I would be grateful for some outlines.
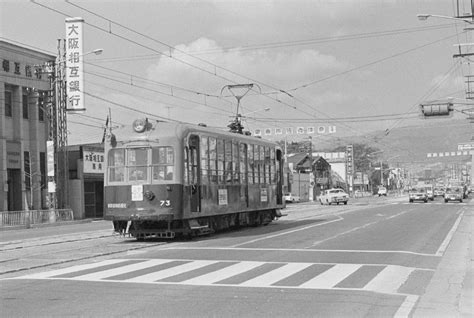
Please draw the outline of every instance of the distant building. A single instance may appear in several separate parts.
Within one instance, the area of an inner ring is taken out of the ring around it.
[[[287,159],[289,170],[289,175],[286,179],[287,182],[286,187],[289,192],[299,196],[302,201],[313,201],[321,192],[321,190],[330,188],[332,185],[331,165],[321,156],[312,157],[306,153],[298,153],[300,154],[289,155]]]
[[[47,207],[47,173],[46,142],[48,138],[47,96],[50,89],[50,80],[46,75],[36,71],[36,66],[55,61],[55,56],[5,41],[0,40],[0,57],[1,61],[0,72],[0,192],[0,211],[11,211],[31,209],[41,209]]]

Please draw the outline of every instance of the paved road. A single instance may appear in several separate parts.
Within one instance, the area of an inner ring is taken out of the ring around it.
[[[405,199],[381,201],[371,205],[325,206],[310,204],[299,204],[287,207],[287,216],[265,227],[243,229],[190,241],[168,243],[153,241],[144,243],[108,237],[66,244],[78,244],[77,248],[95,249],[96,257],[82,258],[73,263],[57,263],[4,275],[1,289],[3,313],[14,316],[64,316],[202,316],[234,317],[291,316],[312,317],[316,316],[341,317],[405,317],[411,315],[430,316],[434,313],[443,316],[469,314],[469,303],[444,305],[442,312],[436,309],[435,299],[442,296],[433,292],[444,279],[438,267],[443,266],[449,253],[455,253],[451,261],[462,283],[467,277],[469,262],[462,263],[466,257],[465,246],[469,246],[468,238],[459,237],[459,230],[472,231],[468,224],[472,217],[473,207],[470,203],[445,205],[434,202],[426,204],[405,204]],[[78,256],[72,245],[69,253],[62,251],[42,256],[50,260],[52,255],[59,255],[65,259]],[[459,288],[457,297],[467,302]],[[41,248],[51,249],[52,243]]]

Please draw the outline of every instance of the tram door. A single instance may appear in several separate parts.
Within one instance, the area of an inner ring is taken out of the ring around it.
[[[190,204],[191,212],[201,212],[201,192],[200,169],[200,160],[199,156],[200,152],[199,145],[199,136],[195,135],[192,135],[189,140],[189,151],[188,155],[189,175],[190,197]]]

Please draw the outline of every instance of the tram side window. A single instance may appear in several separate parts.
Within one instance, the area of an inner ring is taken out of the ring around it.
[[[209,137],[209,165],[210,179],[211,183],[216,184],[217,184],[217,142],[216,138],[212,137]]]
[[[173,180],[174,172],[174,151],[172,147],[153,147],[152,150],[152,163],[153,169],[152,173],[154,181]]]
[[[248,180],[249,184],[253,184],[254,182],[254,145],[248,145],[248,162]]]
[[[272,184],[276,184],[277,183],[276,164],[275,150],[276,149],[272,148],[270,150],[270,172],[271,182]]]
[[[233,166],[232,157],[232,141],[227,139],[224,143],[225,150],[224,148],[225,154],[224,158],[225,162],[225,166],[224,179],[226,183],[232,183]]]
[[[265,184],[265,151],[263,146],[260,146],[259,167],[260,184]]]
[[[232,159],[233,165],[232,163],[233,169],[233,179],[235,183],[239,183],[239,172],[240,174],[239,167],[239,144],[235,141],[233,142],[232,143]]]
[[[127,149],[127,157],[128,177],[129,181],[142,181],[147,180],[147,166],[148,162],[147,155],[148,153],[147,148],[136,148],[132,149]]]
[[[225,181],[224,176],[224,154],[225,156],[224,149],[224,141],[220,139],[217,139],[217,165],[218,183],[222,185]]]
[[[201,151],[201,183],[204,184],[209,184],[209,155],[208,142],[208,138],[206,137],[201,137],[201,143],[200,147]]]
[[[109,182],[124,182],[125,158],[125,149],[111,149],[108,154],[108,166]]]
[[[267,184],[271,184],[271,178],[270,180],[271,172],[271,163],[270,154],[270,150],[269,146],[264,148],[265,152],[264,166],[265,168],[265,181]]]
[[[248,183],[247,182],[247,177],[246,168],[248,164],[247,161],[247,145],[245,144],[240,144],[240,159],[239,166],[241,181],[244,184]]]

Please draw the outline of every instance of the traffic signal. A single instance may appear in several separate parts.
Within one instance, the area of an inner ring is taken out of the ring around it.
[[[429,103],[431,104],[420,104],[421,113],[423,117],[447,117],[452,116],[453,112],[453,104],[451,103],[441,103],[435,104]]]

